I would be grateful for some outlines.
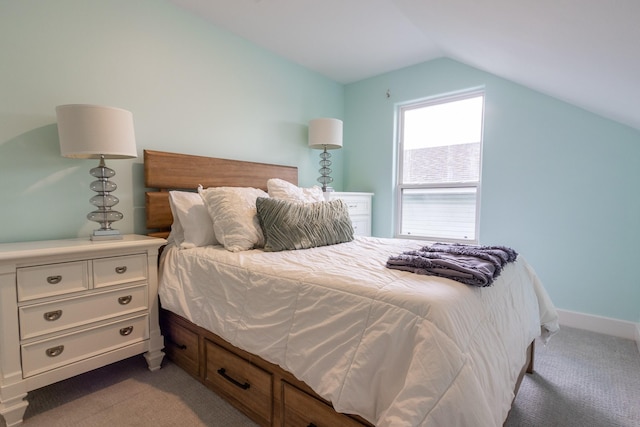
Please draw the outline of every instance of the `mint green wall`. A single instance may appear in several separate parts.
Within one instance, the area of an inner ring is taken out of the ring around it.
[[[131,160],[114,160],[106,162],[116,171],[118,208],[126,217],[114,226],[124,232],[144,232],[142,153],[144,148],[298,166],[301,185],[313,185],[318,174],[319,151],[307,148],[307,123],[312,117],[343,117],[343,86],[270,53],[161,0],[13,0],[0,2],[0,201],[0,242],[88,236],[97,225],[86,220],[84,215],[93,209],[88,200],[93,194],[88,187],[92,180],[87,171],[98,162],[62,158],[59,152],[55,112],[55,106],[68,103],[92,103],[125,108],[133,112],[139,158]],[[336,150],[333,157],[336,188],[341,184],[342,155]]]
[[[517,248],[535,268],[556,305],[563,309],[637,322],[640,306],[640,280],[636,268],[639,256],[640,228],[640,132],[616,123],[492,75],[447,59],[439,59],[345,86],[345,107],[344,186],[348,191],[374,191],[373,227],[374,235],[392,237],[395,169],[394,150],[394,108],[397,103],[469,88],[484,87],[486,94],[480,236],[481,244],[504,244]]]
[[[0,2],[0,197],[0,242],[87,236],[96,225],[83,218],[91,209],[88,171],[96,162],[60,158],[54,106],[67,103],[93,103],[126,108],[134,113],[139,156],[145,148],[299,166],[301,185],[313,185],[317,176],[318,151],[306,147],[307,120],[320,116],[345,118],[345,148],[333,152],[335,189],[374,192],[374,234],[392,236],[394,164],[394,108],[396,103],[472,87],[486,87],[486,114],[480,239],[483,244],[498,243],[514,246],[533,264],[559,308],[633,321],[638,321],[640,281],[634,273],[640,218],[640,132],[451,60],[433,61],[344,86],[289,62],[201,20],[163,0],[18,0]],[[144,232],[142,158],[112,161],[124,220],[115,225],[124,232]]]

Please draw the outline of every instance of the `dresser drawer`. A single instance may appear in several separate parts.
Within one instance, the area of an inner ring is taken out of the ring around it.
[[[271,425],[272,391],[272,375],[244,359],[235,355],[210,341],[205,340],[206,362],[205,383],[212,388],[225,396],[234,404],[239,407],[252,418],[261,425]]]
[[[97,321],[148,309],[148,292],[146,284],[139,286],[75,297],[46,303],[23,306],[19,308],[20,334],[22,339],[26,339]]]
[[[363,427],[363,424],[345,415],[337,413],[330,406],[308,394],[287,383],[283,382],[284,405],[283,418],[283,426],[288,427],[309,426],[313,425],[317,427],[332,427],[336,426],[347,427]]]
[[[147,257],[143,254],[97,259],[93,259],[93,275],[94,287],[97,288],[137,281],[147,280]]]
[[[16,273],[17,279],[18,302],[26,301],[45,297],[58,295],[85,290],[89,288],[88,273],[88,261],[78,261],[74,262],[61,263],[18,268]]]
[[[81,331],[21,346],[22,356],[23,377],[25,378],[99,354],[148,339],[148,316],[144,315]]]
[[[183,369],[194,376],[199,378],[199,339],[197,334],[182,326],[174,322],[165,322],[161,323],[161,329],[162,333],[165,338],[165,353],[171,360]]]

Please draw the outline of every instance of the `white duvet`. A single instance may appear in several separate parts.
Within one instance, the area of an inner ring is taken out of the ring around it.
[[[421,241],[357,237],[353,242],[305,250],[270,253],[259,250],[232,253],[217,245],[183,250],[169,246],[162,256],[159,291],[162,306],[217,334],[234,345],[279,365],[313,388],[317,393],[331,402],[337,411],[359,415],[378,426],[501,426],[511,406],[516,379],[526,359],[525,348],[541,331],[553,334],[558,328],[556,312],[536,275],[522,257],[507,266],[493,286],[486,288],[471,287],[451,280],[388,269],[385,264],[388,257],[426,244]]]

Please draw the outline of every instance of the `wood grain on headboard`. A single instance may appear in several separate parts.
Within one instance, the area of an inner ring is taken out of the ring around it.
[[[145,186],[154,191],[146,192],[145,206],[146,210],[146,226],[148,230],[156,230],[148,234],[157,237],[167,237],[173,220],[168,200],[168,190],[182,190],[195,191],[200,184],[205,188],[225,186],[244,187],[253,187],[267,190],[267,180],[271,178],[279,178],[297,185],[298,181],[298,172],[297,167],[225,159],[149,150],[144,150],[144,164]]]

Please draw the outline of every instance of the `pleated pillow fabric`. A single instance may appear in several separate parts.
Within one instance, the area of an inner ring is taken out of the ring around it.
[[[263,246],[264,238],[257,216],[256,207],[256,198],[261,197],[268,197],[267,193],[260,189],[247,187],[215,187],[198,190],[211,217],[216,238],[226,249],[232,252],[239,252]]]
[[[353,241],[354,232],[346,203],[340,199],[324,202],[308,203],[304,204],[269,198],[259,197],[256,201],[256,206],[260,223],[265,239],[264,251],[276,251],[304,249]]]

